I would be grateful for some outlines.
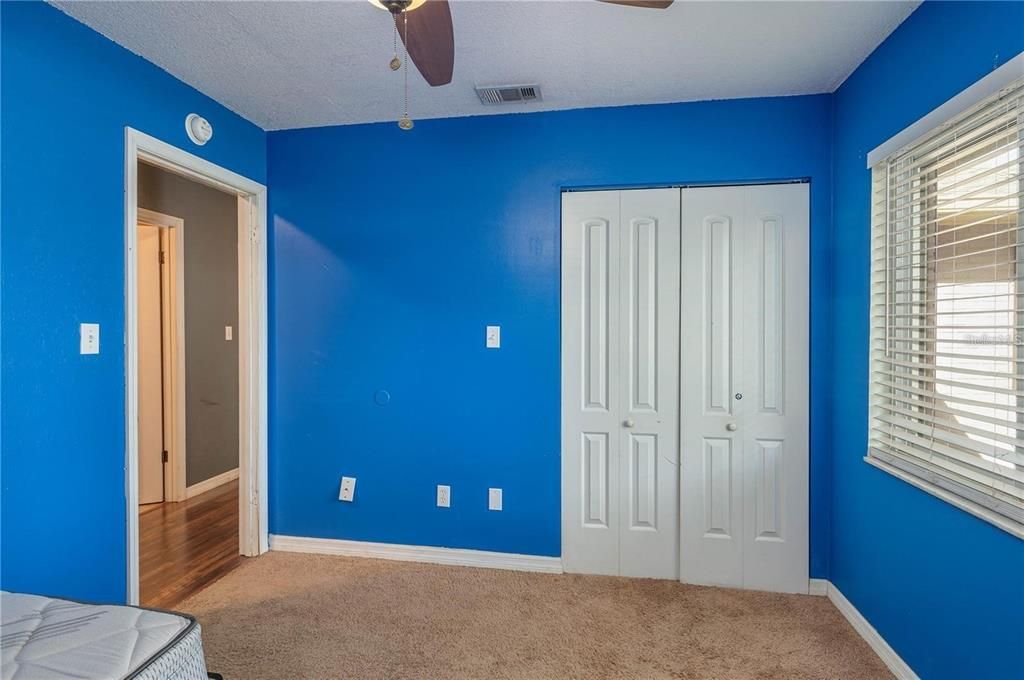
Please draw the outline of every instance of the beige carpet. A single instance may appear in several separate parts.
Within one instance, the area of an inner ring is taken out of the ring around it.
[[[779,679],[840,678],[844,680],[891,677],[884,666],[826,598],[769,594],[681,585],[675,582],[587,576],[549,575],[337,557],[272,553],[244,562],[241,567],[176,607],[198,616],[210,669],[224,674],[226,680],[300,678],[511,678],[537,680],[569,678]]]

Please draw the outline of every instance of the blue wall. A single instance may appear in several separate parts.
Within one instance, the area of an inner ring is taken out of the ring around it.
[[[1024,49],[1024,3],[925,3],[852,75],[834,96],[834,248],[833,266],[834,362],[832,580],[923,679],[970,678],[977,680],[1024,678],[1024,542],[863,462],[866,451],[869,260],[869,171],[865,169],[866,153]]]
[[[125,466],[123,195],[124,127],[129,125],[261,182],[265,181],[265,132],[172,77],[46,4],[4,2],[0,6],[0,110],[2,251],[0,258],[3,398],[0,407],[2,426],[0,581],[3,588],[123,602],[126,593]],[[187,140],[183,120],[193,110],[209,118],[216,132],[212,141],[200,150]],[[101,355],[78,355],[78,323],[101,323]]]
[[[391,123],[273,132],[268,137],[272,237],[271,308],[271,531],[275,533],[551,555],[560,555],[560,451],[559,284],[560,188],[811,177],[812,206],[812,575],[827,575],[829,363],[830,97],[815,96],[616,108],[422,121],[408,134]],[[337,501],[340,475],[357,476],[356,503]],[[437,483],[452,484],[452,509],[436,509],[433,489]],[[484,349],[486,324],[502,325],[502,349]],[[504,512],[487,511],[488,486],[504,488]],[[386,407],[373,402],[378,389],[391,393]]]

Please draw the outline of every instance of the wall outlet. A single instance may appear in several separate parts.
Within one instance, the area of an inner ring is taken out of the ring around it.
[[[354,494],[356,482],[356,478],[352,477],[342,477],[339,495],[339,501],[353,502],[354,498]]]
[[[99,354],[100,328],[99,323],[82,323],[80,326],[80,354]]]
[[[446,508],[450,507],[450,495],[451,493],[450,486],[446,485],[438,485],[437,488],[436,506]]]
[[[488,509],[492,511],[502,511],[502,488],[488,488]]]

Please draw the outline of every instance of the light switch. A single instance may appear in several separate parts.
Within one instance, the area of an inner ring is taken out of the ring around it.
[[[96,323],[82,323],[80,326],[80,354],[99,354],[100,348],[99,344],[100,340],[100,326]]]
[[[502,511],[502,488],[488,488],[488,509],[492,511]]]
[[[225,340],[230,342],[233,338],[233,327],[229,325],[230,326],[225,326]]]
[[[500,326],[487,326],[486,333],[486,348],[500,348],[500,340],[501,330]]]

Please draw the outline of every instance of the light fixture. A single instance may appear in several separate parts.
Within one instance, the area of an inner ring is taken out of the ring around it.
[[[422,5],[427,0],[369,0],[369,2],[380,9],[394,13],[404,11],[411,11]]]
[[[389,67],[393,72],[404,66],[404,105],[403,114],[397,123],[401,130],[410,130],[415,126],[408,113],[408,24],[407,13],[414,10],[424,4],[427,0],[368,0],[371,4],[380,9],[390,12],[394,19],[393,56],[389,63]],[[398,26],[398,19],[400,15],[402,19],[403,35],[404,60],[399,59],[397,52]]]

